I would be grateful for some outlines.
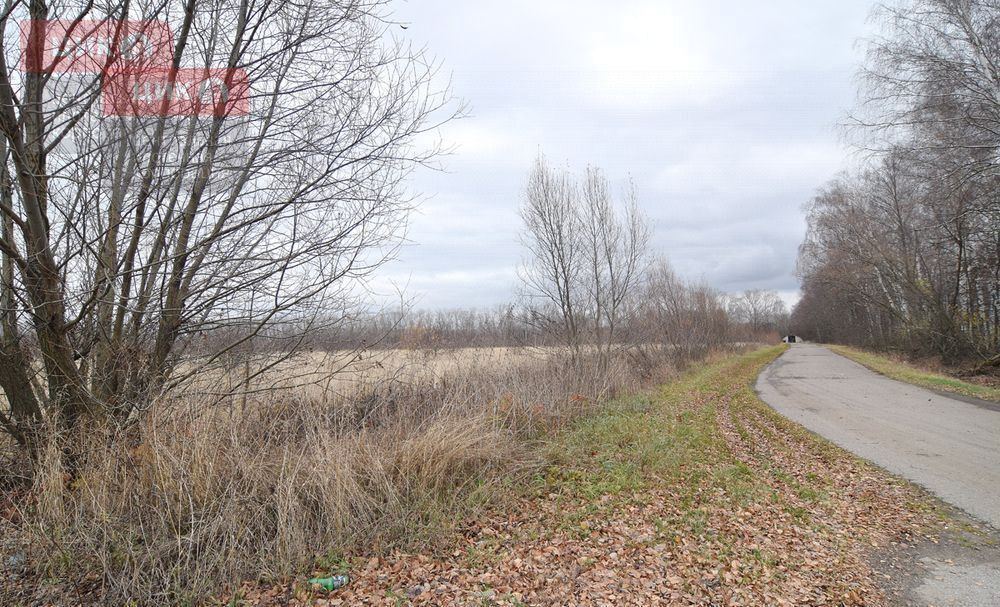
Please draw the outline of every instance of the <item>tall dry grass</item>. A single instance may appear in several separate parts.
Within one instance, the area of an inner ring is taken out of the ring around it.
[[[155,403],[138,424],[123,433],[91,432],[78,474],[68,483],[55,442],[39,463],[31,504],[23,508],[20,535],[37,572],[50,578],[98,583],[108,603],[175,604],[216,595],[242,580],[280,577],[309,569],[318,557],[422,548],[447,539],[457,522],[524,477],[536,463],[532,443],[542,432],[569,422],[612,394],[638,389],[642,377],[625,357],[615,361],[608,375],[597,379],[589,364],[572,365],[555,355],[541,359],[511,359],[504,363],[467,364],[423,376],[416,372],[359,386],[350,395],[291,390],[255,393],[245,400],[200,402],[191,396]]]

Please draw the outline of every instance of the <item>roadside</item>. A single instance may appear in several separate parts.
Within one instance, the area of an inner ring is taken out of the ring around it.
[[[959,522],[920,489],[894,477],[786,420],[758,399],[752,387],[758,373],[786,349],[775,346],[740,355],[721,356],[658,389],[611,404],[553,437],[541,449],[547,463],[522,486],[511,486],[507,500],[471,514],[457,524],[458,533],[420,554],[316,554],[312,576],[348,574],[351,583],[331,593],[307,585],[305,578],[248,581],[234,591],[223,589],[218,606],[475,605],[811,605],[880,606],[930,603],[907,572],[927,570],[938,576],[962,575],[967,564],[949,552],[935,553],[922,547],[965,547],[973,536],[981,546],[979,564],[993,559],[993,538]],[[42,605],[90,604],[82,596],[52,584]]]
[[[887,377],[933,390],[1000,403],[1000,387],[969,382],[955,377],[923,369],[898,359],[894,359],[865,350],[839,345],[826,345],[833,351]]]
[[[878,552],[872,560],[872,565],[882,578],[885,590],[893,605],[904,607],[986,607],[1000,605],[1000,535],[976,522],[958,510],[950,510],[947,519],[939,525],[936,532],[920,538],[913,546],[893,546]]]
[[[882,376],[822,346],[811,344],[801,344],[793,347],[761,373],[756,383],[757,392],[766,403],[784,416],[854,454],[927,489],[945,501],[1000,529],[1000,411],[994,403],[929,390]]]
[[[347,587],[329,594],[307,588],[303,582],[261,588],[258,584],[244,586],[227,604],[402,605],[661,605],[665,604],[774,605],[889,605],[877,554],[926,538],[931,541],[947,523],[919,490],[854,457],[779,416],[758,400],[751,386],[759,371],[784,351],[779,346],[717,360],[644,397],[621,401],[554,438],[546,450],[549,464],[528,489],[505,505],[468,518],[455,545],[439,554],[324,559],[314,574],[348,573],[353,579]]]
[[[758,393],[774,410],[840,446],[922,486],[939,497],[993,525],[1000,526],[997,464],[1000,460],[1000,416],[994,403],[959,395],[944,394],[884,377],[820,345],[806,344],[794,346],[761,373],[756,384]],[[887,547],[876,555],[875,565],[896,605],[979,607],[1000,604],[1000,551],[997,532],[953,507],[941,504],[940,524],[913,546]]]

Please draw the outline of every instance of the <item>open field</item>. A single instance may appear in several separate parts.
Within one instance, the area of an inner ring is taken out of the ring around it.
[[[277,585],[248,584],[227,599],[228,604],[371,605],[654,605],[663,604],[790,605],[794,604],[883,605],[887,600],[870,562],[877,550],[909,542],[942,524],[929,501],[917,491],[782,418],[758,401],[750,385],[761,368],[781,353],[782,348],[768,348],[744,355],[719,357],[656,390],[618,400],[551,437],[542,449],[546,464],[519,490],[463,519],[453,540],[436,550],[378,555],[363,552],[331,554],[315,562],[314,574],[348,573],[353,580],[346,588],[329,594],[309,589],[300,578]]]
[[[73,603],[69,591],[95,602],[157,604],[193,603],[219,593],[235,579],[280,579],[309,569],[319,555],[364,551],[384,555],[398,549],[432,549],[450,540],[461,517],[510,493],[510,486],[539,465],[538,439],[595,410],[606,397],[635,393],[644,380],[626,360],[616,358],[601,375],[583,361],[571,364],[556,352],[467,349],[435,352],[382,351],[377,359],[359,358],[344,370],[319,355],[268,371],[275,381],[250,392],[229,394],[228,375],[198,376],[196,384],[149,406],[139,422],[107,441],[96,432],[74,474],[69,476],[57,450],[42,453],[32,486],[4,496],[0,520],[5,528],[2,552],[17,561],[20,574],[0,581],[0,605],[28,602]],[[317,380],[331,378],[340,383],[333,389]],[[670,373],[666,360],[659,372]]]
[[[250,391],[293,393],[300,398],[325,399],[349,396],[389,383],[413,384],[430,382],[439,384],[453,378],[476,373],[484,369],[499,370],[551,361],[565,354],[565,349],[557,347],[469,347],[465,348],[400,348],[301,352],[288,359],[264,356],[253,357],[247,364],[254,376],[249,385]],[[240,360],[224,366],[219,364],[209,365],[184,384],[186,394],[210,394],[245,391],[237,385],[246,371]],[[196,363],[189,363],[184,367],[194,367]]]
[[[68,492],[53,469],[28,505],[5,505],[5,554],[24,554],[33,565],[0,581],[3,605],[118,603],[261,605],[549,605],[766,604],[889,605],[882,572],[872,569],[885,550],[899,551],[952,525],[922,492],[790,423],[759,401],[752,388],[756,375],[785,348],[769,347],[746,353],[720,353],[659,387],[639,389],[639,380],[615,385],[621,395],[603,403],[581,393],[586,385],[537,359],[525,365],[514,352],[496,352],[493,361],[506,360],[522,374],[467,375],[464,389],[439,384],[475,356],[456,352],[416,390],[352,428],[314,401],[303,400],[294,407],[276,403],[221,425],[211,416],[192,427],[189,417],[152,416],[139,449],[101,451]],[[349,586],[328,594],[306,585],[308,576],[348,573]],[[507,394],[495,401],[477,400],[487,393]]]
[[[831,344],[830,349],[861,364],[878,373],[894,379],[927,388],[996,402],[1000,402],[1000,387],[970,382],[929,369],[919,367],[902,359],[846,346]]]

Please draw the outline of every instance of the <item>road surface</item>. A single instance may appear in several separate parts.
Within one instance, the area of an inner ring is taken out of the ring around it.
[[[756,387],[761,398],[780,413],[848,450],[924,487],[944,500],[1000,530],[1000,407],[993,403],[943,395],[884,377],[821,346],[810,344],[795,344],[759,376]]]

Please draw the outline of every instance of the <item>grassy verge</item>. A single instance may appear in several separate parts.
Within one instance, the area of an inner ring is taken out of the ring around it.
[[[973,397],[994,402],[1000,402],[1000,389],[969,383],[954,377],[947,376],[921,369],[909,364],[867,351],[840,345],[831,345],[830,349],[878,373],[894,379],[926,388]]]
[[[760,370],[782,352],[781,346],[716,360],[651,393],[618,401],[551,438],[544,448],[547,464],[530,485],[504,503],[465,522],[460,540],[446,553],[351,559],[352,584],[328,597],[349,604],[369,604],[390,597],[394,604],[550,605],[649,604],[813,604],[876,605],[885,601],[870,565],[871,552],[879,546],[904,540],[930,522],[929,507],[910,486],[889,476],[780,417],[757,399],[751,384]],[[320,596],[300,589],[305,605]]]

